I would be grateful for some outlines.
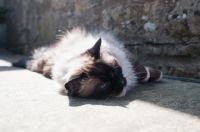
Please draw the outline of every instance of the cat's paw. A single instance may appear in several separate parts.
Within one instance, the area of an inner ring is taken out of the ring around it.
[[[151,82],[160,81],[162,78],[163,77],[163,73],[159,70],[155,68],[149,67],[145,67],[147,72],[147,77],[146,79],[145,77],[146,81]]]

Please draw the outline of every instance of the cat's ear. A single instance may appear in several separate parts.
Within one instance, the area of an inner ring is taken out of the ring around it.
[[[100,57],[100,53],[101,41],[101,37],[94,45],[91,49],[88,50],[89,54],[96,59],[99,59]]]
[[[119,63],[115,60],[114,59],[113,64],[114,68],[119,67],[120,67]]]

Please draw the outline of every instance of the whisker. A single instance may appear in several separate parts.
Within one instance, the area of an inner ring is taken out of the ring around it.
[[[113,94],[111,97],[111,98],[115,96],[117,94]]]
[[[129,79],[126,79],[133,82],[134,82],[138,81],[137,80],[139,78],[136,78],[136,80]]]
[[[135,70],[141,65],[142,65],[144,64],[140,62],[139,65],[134,68]],[[146,55],[144,60],[142,61],[146,60],[147,56],[148,55]]]
[[[86,84],[87,84],[94,79],[91,79],[87,81]]]
[[[126,77],[127,78],[129,78],[131,74],[129,73],[131,73],[130,71]],[[136,77],[130,77],[133,78],[138,78]],[[136,74],[135,74],[136,76],[138,75]],[[133,72],[133,74],[134,74],[134,73]]]
[[[136,75],[144,73],[148,73],[146,72],[137,72]]]
[[[138,80],[136,80],[126,79],[131,81],[134,82]]]
[[[129,77],[129,76],[125,78],[129,79],[133,79],[131,78],[136,79],[139,77],[134,76],[136,77]]]
[[[110,95],[105,99],[107,100],[112,96]]]
[[[107,101],[110,97],[111,98],[116,94],[113,94],[109,95],[106,99]]]
[[[138,63],[140,64],[135,67],[134,64],[136,63],[137,57],[138,55],[136,50],[136,58],[133,59],[135,59],[133,63],[134,68],[133,66],[134,70],[134,71],[140,66],[144,64],[142,63]],[[125,76],[127,76],[128,77],[130,73],[130,70],[132,70],[131,68],[126,74],[125,72]],[[146,54],[144,61],[145,59],[146,61],[147,56]],[[136,73],[135,75],[142,74],[140,73]],[[145,72],[144,71],[144,73],[145,73]]]
[[[135,64],[135,63],[137,59],[138,54],[137,53],[137,49],[136,52],[136,57],[133,59],[135,59],[133,64]]]
[[[133,69],[130,69],[130,70],[126,72],[124,76],[128,76],[126,75],[131,73],[129,72]]]
[[[140,65],[141,67],[142,63],[138,63],[140,64],[135,67],[134,68],[135,71]]]

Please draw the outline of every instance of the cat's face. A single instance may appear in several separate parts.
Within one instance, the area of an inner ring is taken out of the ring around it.
[[[108,98],[113,96],[117,96],[121,94],[123,90],[126,85],[126,80],[123,76],[121,67],[119,65],[115,59],[114,59],[108,64],[105,63],[101,61],[100,55],[101,39],[99,39],[93,47],[86,52],[86,54],[93,58],[93,63],[84,69],[84,67],[82,70],[71,76],[69,81],[65,84],[65,88],[68,90],[68,94],[72,96],[77,96],[87,98],[97,98],[95,99],[104,98]]]

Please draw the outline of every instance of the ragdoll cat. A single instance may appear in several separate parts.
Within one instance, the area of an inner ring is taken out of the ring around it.
[[[44,76],[53,78],[57,83],[60,88],[65,89],[68,93],[68,95],[81,97],[88,98],[97,98],[120,97],[125,96],[126,92],[131,89],[135,87],[137,83],[142,83],[161,80],[162,76],[162,72],[158,70],[153,68],[145,67],[137,62],[133,56],[124,48],[123,44],[116,39],[112,34],[103,31],[90,33],[83,29],[76,28],[71,31],[64,34],[58,42],[48,47],[44,46],[35,50],[32,55],[31,59],[27,60],[23,60],[13,63],[13,66],[23,67],[35,72],[41,72]]]

